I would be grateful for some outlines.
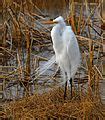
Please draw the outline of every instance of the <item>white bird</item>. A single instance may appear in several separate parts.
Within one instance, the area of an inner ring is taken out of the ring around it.
[[[47,21],[43,23],[48,24],[53,24],[54,26],[51,31],[51,36],[53,44],[53,48],[55,52],[56,60],[56,61],[62,72],[64,77],[65,87],[64,98],[64,100],[66,96],[67,86],[68,81],[70,82],[71,88],[71,98],[72,96],[72,80],[74,76],[76,73],[81,61],[81,57],[79,47],[78,42],[74,33],[71,27],[72,26],[66,26],[66,24],[62,16],[60,16],[58,17],[52,21]]]

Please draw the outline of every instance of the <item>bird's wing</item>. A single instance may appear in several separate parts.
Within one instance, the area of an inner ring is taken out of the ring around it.
[[[72,78],[75,74],[79,65],[80,65],[81,59],[80,61],[81,56],[80,58],[80,52],[78,42],[75,35],[70,26],[67,26],[65,33],[64,37],[65,35],[65,43],[67,50],[67,54],[69,58],[71,70],[71,76]]]

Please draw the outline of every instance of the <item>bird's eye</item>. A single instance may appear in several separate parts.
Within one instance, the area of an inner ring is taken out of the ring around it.
[[[53,21],[52,17],[50,20]]]

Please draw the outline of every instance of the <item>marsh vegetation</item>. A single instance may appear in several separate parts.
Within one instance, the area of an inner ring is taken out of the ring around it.
[[[102,54],[103,39],[102,35],[103,31],[101,27],[102,21],[101,11],[102,9],[102,0],[96,1],[95,0],[90,2],[86,0],[84,2],[71,0],[44,0],[17,0],[1,0],[2,8],[0,12],[2,13],[1,18],[2,22],[0,25],[0,29],[2,32],[2,36],[0,50],[1,61],[2,65],[0,67],[0,85],[4,88],[2,89],[3,95],[1,109],[0,115],[2,119],[19,120],[19,119],[24,120],[28,119],[29,120],[33,119],[37,120],[50,119],[54,119],[64,120],[64,118],[70,120],[104,120],[105,113],[103,110],[103,105],[101,101],[100,92],[100,81],[103,80],[102,73],[102,62],[103,52]],[[74,98],[70,99],[70,91],[68,86],[67,97],[65,101],[63,98],[64,86],[59,84],[62,82],[62,75],[59,70],[59,68],[57,72],[57,66],[55,62],[43,75],[38,75],[38,69],[44,66],[50,59],[54,54],[50,33],[52,26],[46,26],[41,22],[51,19],[53,19],[61,15],[65,18],[67,25],[71,25],[73,30],[77,37],[80,48],[82,58],[82,62],[75,76],[73,86],[73,97]]]

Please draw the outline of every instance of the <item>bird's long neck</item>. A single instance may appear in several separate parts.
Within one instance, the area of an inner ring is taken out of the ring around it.
[[[65,27],[66,27],[66,24],[64,23],[61,23],[57,24],[57,25],[53,27],[51,34],[53,42],[53,44],[57,45],[55,44],[62,42],[62,38],[61,40]]]
[[[63,33],[63,31],[66,26],[65,22],[60,23],[57,24],[53,27],[55,30],[56,33],[57,31]]]

